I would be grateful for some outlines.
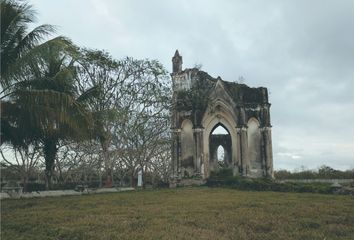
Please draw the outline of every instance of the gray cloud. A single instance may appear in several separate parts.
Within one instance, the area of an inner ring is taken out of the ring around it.
[[[354,2],[350,0],[333,1],[329,0],[269,1],[201,1],[176,0],[172,1],[156,0],[147,1],[83,0],[71,1],[67,0],[59,1],[31,0],[40,14],[39,18],[42,23],[50,23],[60,26],[60,33],[73,39],[77,44],[93,48],[106,49],[118,58],[128,55],[133,57],[159,59],[169,70],[172,55],[177,47],[183,56],[184,66],[191,67],[198,63],[202,64],[204,70],[215,76],[220,75],[224,80],[235,81],[242,75],[245,79],[245,83],[251,86],[265,86],[269,88],[272,111],[274,160],[275,168],[287,168],[291,169],[304,165],[314,168],[323,164],[342,169],[354,167],[354,128],[352,124],[354,117],[354,101],[353,97],[354,81]]]

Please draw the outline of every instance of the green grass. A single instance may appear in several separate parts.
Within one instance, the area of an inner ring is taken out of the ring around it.
[[[197,187],[187,188],[89,195],[36,199],[4,200],[1,204],[1,239],[37,239],[172,239],[309,239],[354,239],[354,196],[325,195],[323,194],[297,193],[255,192],[240,191],[231,189]]]

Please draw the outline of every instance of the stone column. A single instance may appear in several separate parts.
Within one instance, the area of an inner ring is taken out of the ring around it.
[[[273,168],[273,164],[272,145],[272,141],[271,130],[271,126],[269,126],[263,128],[263,137],[265,141],[264,143],[265,161],[266,172],[266,176],[270,178],[274,178]]]
[[[266,139],[265,128],[263,127],[258,128],[260,129],[261,137],[260,142],[261,140],[260,148],[261,160],[262,176],[265,177],[267,176],[267,166],[266,145]]]
[[[201,168],[203,161],[203,135],[204,129],[202,128],[196,128],[193,130],[194,134],[194,138],[195,146],[194,150],[195,150],[194,156],[195,162],[195,172],[196,176],[199,176],[204,177],[202,176],[201,175]]]
[[[172,129],[172,181],[176,181],[181,178],[181,172],[180,174],[181,165],[180,161],[181,153],[181,129]]]
[[[238,150],[239,164],[240,172],[242,176],[247,176],[248,172],[248,163],[247,150],[248,146],[247,131],[247,126],[245,125],[241,126],[237,126],[236,129],[238,137],[238,141],[239,151]]]
[[[240,127],[236,127],[237,136],[237,140],[236,145],[237,143],[236,150],[236,154],[237,152],[236,159],[237,163],[234,163],[234,166],[238,168],[238,174],[241,174],[242,176],[243,168],[243,164],[242,153],[241,148],[242,150],[242,146],[241,141],[242,143],[241,136],[242,128]]]
[[[242,128],[241,135],[241,144],[242,148],[241,149],[242,153],[243,173],[242,171],[243,176],[247,176],[249,172],[249,168],[248,153],[248,142],[247,127],[245,124]]]

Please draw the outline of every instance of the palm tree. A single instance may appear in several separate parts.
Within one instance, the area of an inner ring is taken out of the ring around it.
[[[16,75],[18,75],[20,69],[26,65],[26,62],[21,60],[30,60],[26,55],[34,51],[41,41],[50,34],[54,32],[55,28],[51,25],[47,25],[47,24],[36,27],[31,31],[29,31],[29,25],[35,22],[36,18],[36,13],[28,3],[22,1],[6,0],[0,0],[1,12],[1,84],[4,91],[12,83],[15,81]]]
[[[42,145],[46,166],[46,185],[47,189],[51,187],[51,180],[59,141],[69,139],[78,140],[89,137],[92,127],[92,120],[90,112],[86,108],[85,101],[96,91],[94,87],[79,95],[74,85],[76,49],[69,40],[62,37],[55,38],[38,45],[37,44],[42,38],[52,32],[53,28],[49,25],[42,25],[27,33],[28,26],[34,19],[34,12],[29,4],[8,0],[1,0],[1,82],[4,94],[1,109],[1,143],[7,142],[17,147],[26,149],[31,144],[38,144]]]
[[[74,140],[89,139],[93,128],[91,112],[90,114],[85,101],[95,93],[95,86],[79,95],[77,89],[74,85],[75,73],[75,58],[73,58],[74,49],[63,49],[55,45],[49,45],[40,55],[40,59],[30,67],[33,76],[23,86],[23,88],[19,88],[16,94],[18,103],[25,107],[30,114],[29,124],[39,131],[35,139],[40,139],[43,145],[43,150],[46,162],[46,170],[47,182],[50,187],[50,182],[59,141],[69,139]]]
[[[5,133],[3,141],[11,142],[13,145],[26,146],[30,143],[36,142],[43,146],[43,150],[46,166],[46,184],[47,188],[51,188],[51,180],[59,141],[69,139],[78,141],[89,138],[93,128],[93,122],[91,114],[86,106],[86,100],[95,93],[95,86],[80,95],[74,85],[75,72],[75,59],[73,56],[75,52],[75,48],[62,48],[55,44],[47,44],[47,48],[41,48],[37,55],[32,56],[36,58],[33,63],[29,63],[25,80],[16,85],[16,89],[12,92],[11,97],[12,106],[10,105],[6,108],[4,120],[8,122],[3,126],[2,133]],[[5,134],[14,132],[21,133],[17,136],[14,136]]]

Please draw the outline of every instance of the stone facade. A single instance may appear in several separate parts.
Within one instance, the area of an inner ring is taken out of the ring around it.
[[[270,106],[267,89],[263,87],[255,88],[248,87],[248,85],[224,81],[220,77],[215,78],[196,68],[182,69],[182,58],[177,50],[172,60],[173,70],[171,75],[173,83],[173,99],[171,115],[172,145],[172,185],[182,182],[186,179],[207,179],[211,172],[217,168],[216,160],[217,148],[221,145],[225,150],[224,166],[233,170],[234,175],[238,175],[250,177],[264,177],[273,178],[273,170],[272,147],[270,115]],[[217,126],[223,126],[227,131],[228,135],[210,135]]]

